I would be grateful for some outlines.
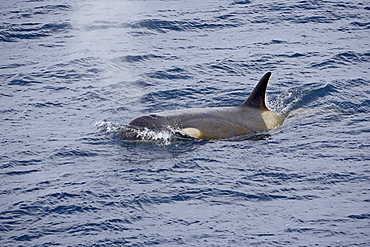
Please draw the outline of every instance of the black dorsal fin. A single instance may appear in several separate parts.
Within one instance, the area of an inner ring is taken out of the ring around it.
[[[268,82],[271,75],[271,72],[267,72],[260,80],[248,98],[241,106],[242,107],[247,107],[267,109],[266,105],[265,104],[265,94]]]

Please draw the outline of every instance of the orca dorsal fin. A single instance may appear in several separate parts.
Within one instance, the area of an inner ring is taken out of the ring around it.
[[[271,72],[267,72],[260,80],[248,98],[241,106],[242,107],[247,107],[267,109],[266,105],[265,104],[265,94],[268,82],[271,75]]]

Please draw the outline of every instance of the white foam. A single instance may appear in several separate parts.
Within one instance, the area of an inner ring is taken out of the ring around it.
[[[137,136],[137,137],[143,141],[151,141],[159,143],[163,145],[167,145],[171,144],[171,140],[172,140],[174,136],[174,132],[170,131],[156,131],[145,128],[143,129],[132,129]]]
[[[97,121],[95,124],[95,126],[106,131],[108,133],[117,132],[122,128],[118,123],[114,123],[107,121],[101,120],[103,121]]]

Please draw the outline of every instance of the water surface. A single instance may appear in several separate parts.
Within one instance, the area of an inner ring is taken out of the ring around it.
[[[0,2],[0,139],[1,143],[0,154],[0,245],[5,246],[261,246],[368,246],[370,242],[369,226],[370,101],[369,66],[370,56],[369,45],[370,5],[362,1],[164,1],[157,0],[133,1],[70,1],[56,0],[34,1],[11,0]],[[235,106],[243,103],[262,75],[269,71],[273,72],[267,91],[268,105],[272,110],[289,115],[284,124],[263,137],[239,141],[210,141],[180,140],[167,135],[159,136],[156,141],[141,143],[123,143],[118,138],[118,129],[135,117],[152,112],[197,107]]]

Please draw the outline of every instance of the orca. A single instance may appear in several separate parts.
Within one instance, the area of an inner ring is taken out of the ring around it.
[[[268,72],[263,76],[245,102],[239,106],[230,107],[193,108],[178,110],[168,111],[141,116],[132,120],[127,126],[129,129],[159,131],[171,131],[185,136],[199,139],[212,140],[227,139],[250,134],[257,132],[268,131],[282,124],[286,116],[278,114],[269,110],[266,106],[265,101],[265,95],[268,82],[272,72]],[[127,131],[123,130],[120,135],[122,140],[127,139]],[[131,140],[132,134],[129,138]]]

